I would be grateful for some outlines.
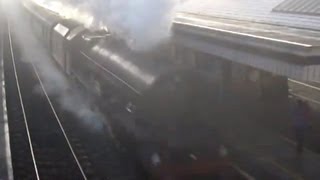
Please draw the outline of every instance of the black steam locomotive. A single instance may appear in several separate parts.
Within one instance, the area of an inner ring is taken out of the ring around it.
[[[219,89],[215,89],[214,83],[204,74],[193,69],[180,67],[165,58],[161,52],[134,52],[121,40],[111,34],[107,30],[91,31],[75,21],[63,19],[53,12],[31,3],[24,2],[23,6],[35,34],[47,49],[58,66],[69,76],[77,81],[96,97],[96,101],[102,111],[112,117],[110,122],[118,139],[125,144],[134,144],[134,148],[143,165],[154,175],[159,177],[163,174],[182,178],[187,174],[209,173],[229,167],[226,155],[226,149],[219,139],[218,133],[204,124],[220,108],[216,108],[219,98],[211,95],[218,94]]]

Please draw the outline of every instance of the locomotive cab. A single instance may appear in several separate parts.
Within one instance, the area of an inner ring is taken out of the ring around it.
[[[51,41],[50,46],[52,54],[52,55],[57,64],[65,71],[66,65],[67,61],[66,63],[67,45],[67,40],[66,38],[67,36],[71,31],[79,26],[82,27],[77,23],[72,21],[66,20],[65,20],[56,24],[53,28],[52,38]]]

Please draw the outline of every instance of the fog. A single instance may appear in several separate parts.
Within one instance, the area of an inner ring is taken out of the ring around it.
[[[51,58],[48,54],[46,49],[40,43],[33,34],[30,26],[27,22],[18,6],[19,1],[15,0],[10,0],[3,3],[6,10],[6,14],[8,18],[12,36],[15,42],[18,43],[22,54],[22,60],[33,64],[38,71],[46,89],[49,95],[57,97],[59,103],[64,109],[74,114],[88,127],[90,127],[94,130],[102,130],[105,122],[106,122],[104,116],[98,111],[93,109],[92,101],[90,103],[90,98],[86,98],[82,92],[74,88],[65,77],[63,73],[54,65]],[[34,87],[34,92],[41,92],[40,86]]]

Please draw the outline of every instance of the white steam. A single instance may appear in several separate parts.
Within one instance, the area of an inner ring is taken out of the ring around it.
[[[104,126],[106,122],[104,116],[99,111],[92,109],[92,104],[89,99],[85,97],[82,93],[71,86],[68,81],[62,73],[56,68],[47,52],[39,42],[34,36],[30,26],[22,15],[20,11],[19,6],[15,0],[11,0],[9,3],[8,1],[4,4],[6,11],[6,13],[14,41],[18,44],[21,50],[22,55],[21,60],[26,62],[33,63],[39,72],[41,78],[44,83],[45,88],[49,94],[54,96],[58,98],[60,105],[66,110],[70,112],[75,114],[85,125],[90,127],[94,130],[101,130]],[[38,87],[34,87],[35,91],[42,92],[39,85]]]
[[[103,17],[102,21],[109,25],[109,28],[113,31],[117,32],[120,36],[125,38],[131,47],[139,49],[143,49],[149,47],[151,47],[168,39],[170,36],[171,25],[172,25],[174,14],[174,10],[176,3],[174,0],[133,0],[129,1],[125,0],[110,0],[106,10],[110,13]],[[101,4],[102,0],[100,0]]]
[[[121,38],[125,40],[130,47],[136,50],[146,50],[164,42],[170,38],[171,32],[171,28],[175,14],[175,11],[179,0],[63,0],[33,0],[40,4],[67,17],[75,19],[85,23],[88,26],[107,26],[109,30],[116,34]]]

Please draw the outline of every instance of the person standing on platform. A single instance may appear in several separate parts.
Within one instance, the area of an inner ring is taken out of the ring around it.
[[[297,155],[301,155],[303,151],[304,147],[305,135],[310,126],[310,109],[309,105],[305,102],[299,99],[298,99],[293,109],[292,116],[293,114],[292,120],[293,118],[293,125],[296,141],[297,142],[296,149]]]

